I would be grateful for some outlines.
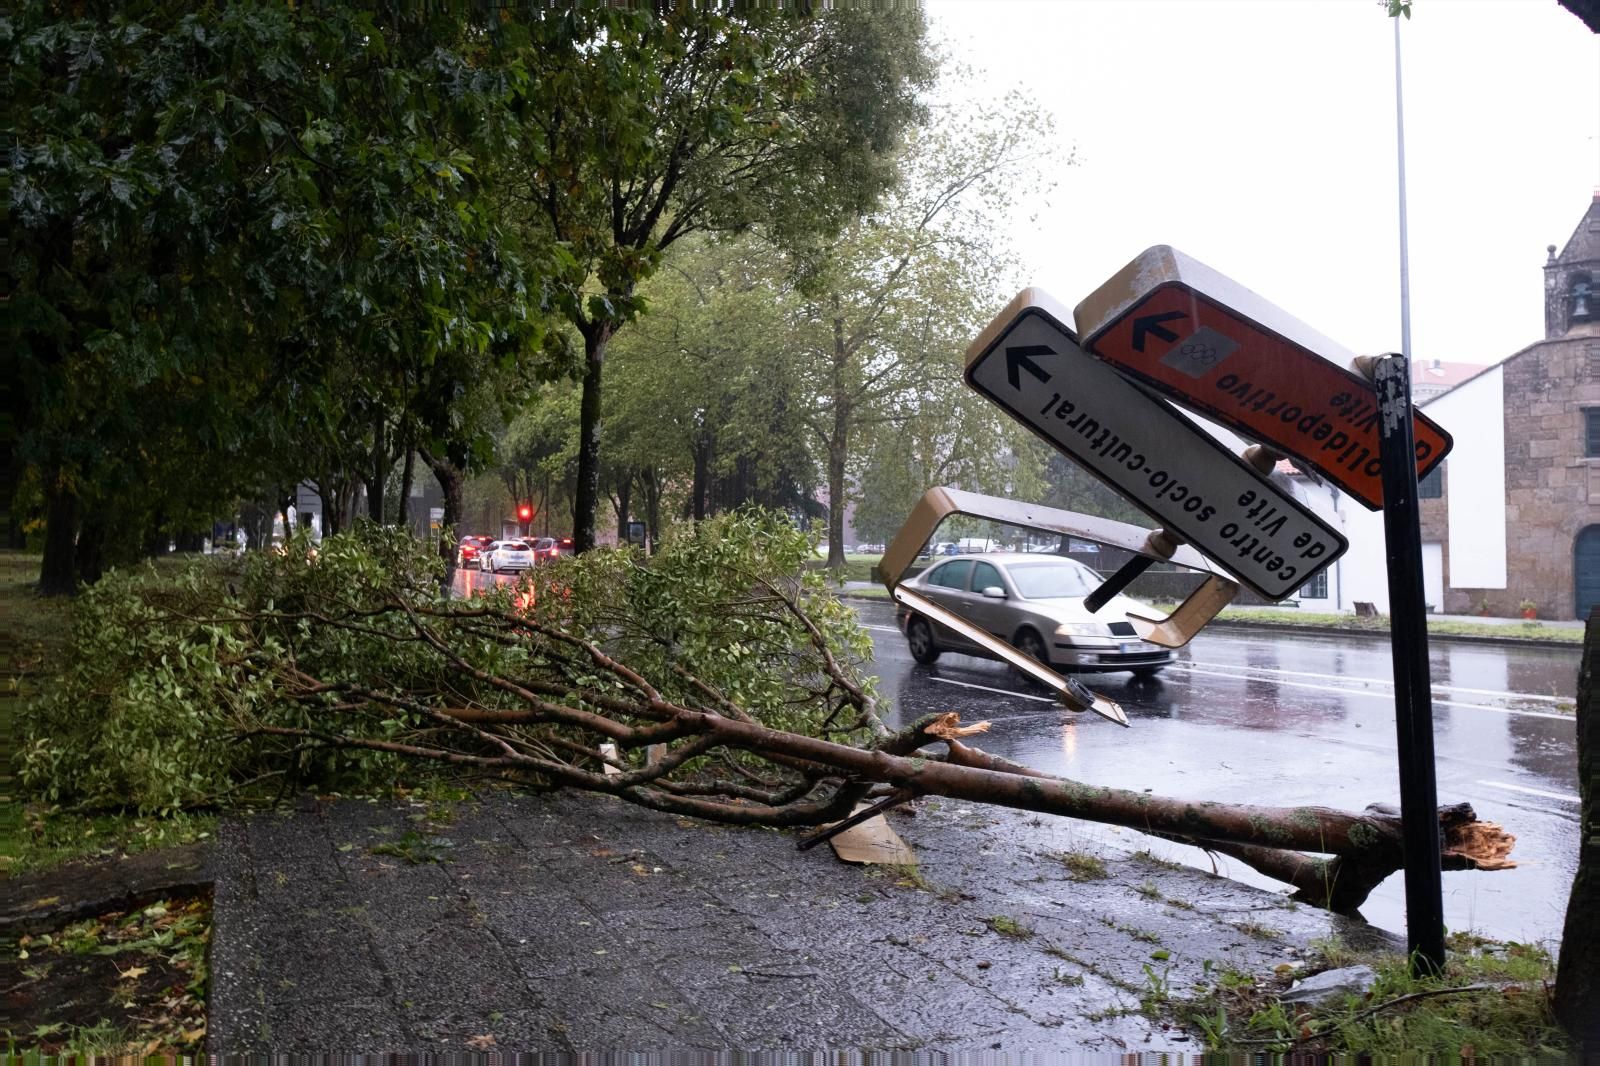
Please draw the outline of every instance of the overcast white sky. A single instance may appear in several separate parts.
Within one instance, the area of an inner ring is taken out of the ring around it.
[[[1061,170],[1047,210],[1012,232],[1030,279],[1070,307],[1148,245],[1171,244],[1229,275],[1340,343],[1361,353],[1400,349],[1393,36],[1390,21],[1372,0],[926,0],[934,32],[956,57],[980,69],[996,90],[1016,85],[1054,112],[1062,156],[1075,148],[1079,164]],[[1543,337],[1543,265],[1548,244],[1565,245],[1600,183],[1600,38],[1552,0],[1416,0],[1413,18],[1402,25],[1414,358],[1488,364]]]

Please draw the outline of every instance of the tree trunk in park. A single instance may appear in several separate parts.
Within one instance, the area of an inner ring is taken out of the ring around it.
[[[435,456],[425,449],[419,449],[422,458],[432,471],[441,488],[443,497],[443,512],[438,549],[446,567],[445,582],[447,586],[453,579],[456,560],[454,541],[455,531],[460,525],[463,512],[464,486],[464,472],[443,456]]]
[[[415,452],[408,443],[405,451],[402,469],[402,475],[397,512],[397,521],[401,526],[409,527],[410,521],[410,498],[414,476],[414,466]]]
[[[827,471],[829,495],[827,568],[842,572],[846,561],[843,541],[844,519],[847,503],[846,471],[848,456],[848,437],[852,413],[850,398],[845,386],[844,375],[851,356],[845,337],[845,324],[843,318],[835,317],[833,321],[834,342],[832,376],[832,431],[828,439],[828,467]]]
[[[1578,682],[1577,737],[1580,808],[1579,861],[1567,907],[1556,980],[1555,1013],[1574,1044],[1579,1057],[1600,1055],[1600,818],[1600,700],[1596,696],[1596,670],[1600,665],[1600,607],[1595,607],[1588,620]]]
[[[175,540],[178,551],[188,553],[198,553],[204,551],[204,544],[205,534],[191,530],[178,533]]]
[[[46,497],[46,523],[44,548],[39,581],[39,593],[48,596],[70,595],[75,592],[77,583],[76,542],[80,517],[80,502],[75,491],[63,484],[64,476],[58,471],[50,471],[42,478]]]
[[[618,545],[628,543],[628,535],[632,488],[635,472],[631,467],[623,470],[619,475],[616,494],[611,498],[617,519]]]
[[[325,536],[337,535],[343,527],[342,502],[342,482],[325,477],[317,479],[318,494],[323,510],[323,532]]]
[[[841,570],[845,567],[844,522],[847,500],[846,471],[848,416],[841,407],[835,407],[835,435],[829,443],[828,465],[829,504],[827,533],[829,543],[827,565],[832,570]]]
[[[573,533],[575,550],[580,554],[596,547],[596,525],[599,490],[603,365],[606,349],[615,327],[609,322],[588,322],[579,329],[584,339],[585,365],[581,394],[577,482],[573,506]]]
[[[661,488],[658,472],[653,466],[640,470],[640,479],[645,499],[646,547],[647,553],[652,552],[660,537],[660,508]]]
[[[149,557],[154,558],[168,554],[169,539],[164,529],[164,520],[162,515],[158,510],[145,537],[144,554]]]
[[[707,517],[706,499],[709,491],[710,473],[710,461],[714,438],[709,432],[702,430],[696,437],[692,448],[693,470],[688,517],[698,521]]]
[[[95,584],[102,577],[106,567],[106,552],[111,533],[110,516],[104,513],[104,508],[92,508],[85,514],[79,530],[75,552],[75,563],[78,579],[86,584]]]
[[[377,524],[383,526],[385,517],[385,500],[387,476],[392,465],[392,461],[387,451],[386,438],[386,423],[381,415],[375,420],[371,472],[364,479],[367,488],[368,518]]]

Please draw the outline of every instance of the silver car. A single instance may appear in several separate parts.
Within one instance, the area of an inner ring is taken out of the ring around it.
[[[1086,610],[1082,601],[1102,580],[1091,568],[1066,557],[1019,553],[986,553],[939,560],[904,585],[1038,660],[1062,671],[1096,672],[1130,670],[1139,676],[1151,676],[1174,660],[1173,650],[1140,640],[1124,616],[1126,610],[1143,605],[1127,596],[1116,596],[1095,615]],[[985,656],[983,649],[948,628],[900,606],[896,618],[915,660],[931,664],[945,651]]]

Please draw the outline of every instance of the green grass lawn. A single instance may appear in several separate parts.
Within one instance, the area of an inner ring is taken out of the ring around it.
[[[215,819],[208,815],[178,815],[166,818],[138,817],[116,812],[65,813],[11,792],[19,786],[9,765],[0,778],[0,874],[8,875],[51,867],[72,859],[111,855],[187,843],[202,838],[214,828]],[[6,684],[0,696],[0,727],[9,738],[17,735],[17,720],[27,702],[47,690],[60,668],[71,635],[73,604],[71,597],[40,597],[35,590],[41,556],[0,549],[0,647],[6,648]],[[177,559],[157,565],[182,565]],[[5,752],[0,757],[12,759],[17,753]]]
[[[1271,625],[1299,625],[1324,626],[1336,629],[1387,633],[1389,629],[1389,616],[1359,618],[1353,615],[1285,610],[1227,608],[1217,618],[1221,621],[1241,621]],[[1429,620],[1427,626],[1429,634],[1482,636],[1506,639],[1546,639],[1582,644],[1583,629],[1548,626],[1536,621],[1527,621],[1516,624],[1473,623],[1450,620]]]

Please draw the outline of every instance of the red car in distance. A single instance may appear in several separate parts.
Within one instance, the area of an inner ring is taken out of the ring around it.
[[[476,568],[481,569],[481,558],[484,552],[493,541],[492,537],[468,535],[461,538],[459,542],[456,563],[458,569]]]

